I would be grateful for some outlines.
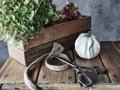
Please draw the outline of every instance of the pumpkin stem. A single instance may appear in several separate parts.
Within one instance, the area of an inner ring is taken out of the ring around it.
[[[91,31],[92,30],[88,31],[87,36],[88,37],[90,37],[92,35]]]

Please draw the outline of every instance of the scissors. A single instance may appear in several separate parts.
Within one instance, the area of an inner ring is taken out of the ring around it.
[[[91,77],[88,75],[86,71],[91,71],[97,74],[104,74],[108,71],[103,67],[98,66],[90,67],[86,67],[80,66],[74,62],[66,60],[60,57],[56,57],[57,59],[67,64],[73,68],[75,71],[76,69],[76,78],[78,82],[80,85],[80,86],[89,87],[93,85],[93,81]],[[83,77],[83,81],[82,79]]]

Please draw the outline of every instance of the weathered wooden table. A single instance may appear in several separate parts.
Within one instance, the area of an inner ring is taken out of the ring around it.
[[[102,66],[107,69],[108,73],[103,75],[101,75],[90,73],[89,75],[93,78],[94,82],[94,84],[93,86],[88,88],[78,86],[80,85],[75,83],[77,83],[77,82],[75,78],[75,71],[72,69],[67,69],[69,70],[59,72],[53,71],[50,70],[45,67],[44,62],[43,63],[36,66],[36,70],[32,71],[31,72],[31,78],[35,81],[33,82],[37,83],[46,90],[70,90],[68,89],[75,90],[120,90],[120,42],[101,42],[101,51],[99,55],[95,58],[91,60],[85,60],[77,56],[73,49],[67,51],[68,54],[74,59],[76,63],[80,64],[82,66]],[[4,65],[0,70],[0,88],[3,90],[29,90],[24,83],[23,75],[25,67],[17,62],[13,59],[12,58],[8,58],[8,59]]]

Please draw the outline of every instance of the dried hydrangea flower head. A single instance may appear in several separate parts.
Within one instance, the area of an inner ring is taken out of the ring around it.
[[[75,5],[73,5],[75,4],[71,2],[67,2],[67,3],[63,8],[61,11],[61,15],[62,14],[60,18],[59,19],[60,22],[63,22],[73,20],[80,18],[81,14],[78,10],[78,7]]]

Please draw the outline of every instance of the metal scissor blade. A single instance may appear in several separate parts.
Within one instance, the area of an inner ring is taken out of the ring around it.
[[[74,65],[72,64],[73,63],[67,60],[64,60],[64,59],[60,57],[56,57],[57,59],[71,66],[72,67],[74,67]]]
[[[57,59],[67,64],[72,67],[77,71],[82,71],[78,68],[80,67],[75,63],[71,61],[65,60],[64,59],[60,57],[56,57]]]

